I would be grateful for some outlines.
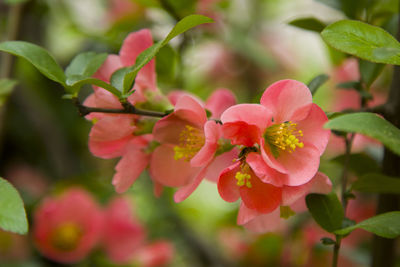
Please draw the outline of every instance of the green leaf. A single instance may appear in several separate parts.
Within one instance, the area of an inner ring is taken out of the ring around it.
[[[313,95],[314,95],[321,85],[322,86],[329,78],[329,76],[325,74],[320,74],[314,78],[308,83],[308,87],[312,94]]]
[[[344,20],[333,23],[324,29],[321,34],[324,40],[333,47],[341,51],[358,57],[370,61],[378,63],[391,64],[400,65],[400,43],[390,34],[381,28],[358,21],[347,20]]]
[[[121,93],[118,89],[111,85],[99,79],[89,77],[89,78],[82,76],[78,75],[74,75],[67,78],[66,84],[72,88],[72,92],[75,93],[85,84],[89,84],[98,86],[105,89],[113,94],[119,98],[121,97]]]
[[[394,177],[386,176],[382,174],[378,173],[370,173],[360,177],[359,179],[352,184],[351,189],[356,191],[372,193],[391,194],[400,194],[400,177]]]
[[[350,154],[349,157],[348,168],[358,176],[364,175],[368,173],[371,173],[380,172],[380,167],[376,160],[375,160],[368,155],[363,153],[358,153],[354,154]],[[345,155],[341,155],[333,159],[333,161],[337,162],[343,165],[346,160],[346,156]]]
[[[367,88],[369,88],[383,70],[383,69],[385,65],[383,64],[379,64],[363,60],[359,60],[359,68],[361,76],[361,80],[366,84]]]
[[[319,194],[310,194],[306,196],[306,203],[309,210],[312,216],[317,223],[324,229],[329,232],[333,232],[338,229],[342,228],[342,222],[344,218],[344,211],[342,206],[336,195],[337,194],[332,193],[327,195]]]
[[[0,79],[0,106],[2,106],[8,97],[12,92],[14,88],[17,84],[18,82],[14,80],[8,79]]]
[[[26,234],[28,231],[28,224],[23,202],[18,192],[9,182],[2,178],[0,178],[0,227],[4,230],[13,232],[21,234]]]
[[[21,41],[9,41],[0,43],[0,51],[3,51],[24,58],[36,67],[40,72],[48,78],[65,86],[65,74],[61,68],[50,54],[44,49],[34,44],[29,43]]]
[[[360,113],[356,113],[348,114],[341,116],[335,118],[326,123],[324,127],[329,129],[342,131],[349,132],[354,132],[362,134],[378,140],[384,144],[388,149],[392,150],[396,154],[400,155],[400,130],[393,125],[389,122],[384,119],[373,113],[362,112]]]
[[[326,27],[326,24],[315,18],[309,17],[311,18],[302,18],[293,20],[289,22],[289,26],[290,25],[306,30],[317,32],[319,33],[320,32]]]
[[[118,77],[114,77],[114,84],[119,85],[123,84],[123,96],[127,95],[133,84],[137,74],[147,63],[151,61],[163,46],[164,46],[171,40],[178,35],[192,28],[201,24],[214,22],[212,19],[202,15],[189,15],[178,22],[175,26],[170,32],[165,39],[155,44],[148,48],[140,54],[137,58],[134,66],[130,67],[128,72],[123,76],[123,82],[116,80],[121,79],[118,73]],[[118,88],[120,86],[114,86]]]
[[[400,234],[400,211],[393,211],[395,212],[390,212],[378,215],[370,218],[352,226],[342,229],[335,231],[335,234],[342,235],[346,235],[358,228],[360,228],[373,233],[379,236],[387,238],[397,238]]]
[[[94,52],[85,52],[78,55],[72,60],[70,64],[66,69],[65,74],[68,76],[76,75],[80,75],[85,77],[89,77],[93,75],[100,67],[106,59],[107,57],[107,53],[102,53],[98,54]]]

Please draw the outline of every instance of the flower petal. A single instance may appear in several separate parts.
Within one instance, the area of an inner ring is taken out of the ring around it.
[[[256,104],[241,104],[232,106],[222,113],[221,117],[221,121],[225,124],[226,123],[243,122],[249,125],[253,125],[257,127],[260,131],[262,133],[271,122],[272,115],[270,111],[262,105]]]
[[[204,166],[201,170],[196,176],[191,183],[180,188],[175,192],[174,197],[174,201],[178,203],[184,200],[191,195],[194,191],[199,185],[204,178],[206,173],[207,173],[207,167],[209,166]]]
[[[240,167],[240,162],[238,161],[221,172],[218,182],[218,189],[219,193],[222,198],[223,199],[228,202],[234,202],[239,199],[240,195],[239,191],[239,187],[235,178],[236,172],[240,171],[239,165]]]
[[[106,59],[101,66],[92,77],[99,79],[108,83],[109,82],[112,75],[116,70],[123,67],[123,65],[118,55],[108,55]]]
[[[190,121],[195,125],[203,126],[204,124],[207,120],[207,116],[202,103],[188,95],[184,94],[178,99],[176,104],[174,113],[175,113],[184,120],[186,120]]]
[[[217,183],[220,175],[222,171],[232,165],[233,160],[237,158],[238,156],[238,152],[237,148],[233,148],[233,149],[220,155],[216,156],[207,169],[206,179],[213,182]]]
[[[174,158],[175,153],[172,145],[166,144],[162,144],[154,150],[151,158],[150,165],[150,173],[153,179],[161,184],[165,186],[175,187],[179,187],[184,186],[191,182],[200,169],[200,168],[191,167],[190,163],[182,159],[176,160]]]
[[[236,99],[232,92],[230,90],[221,88],[216,90],[212,94],[207,100],[205,105],[206,109],[210,110],[212,113],[212,118],[216,119],[220,118],[222,113],[228,108],[236,104]]]
[[[260,154],[256,153],[252,152],[254,153],[249,153],[246,158],[246,161],[249,165],[256,175],[258,177],[259,177],[262,182],[272,184],[272,185],[280,187],[286,184],[288,177],[287,175],[279,172],[274,169],[273,169],[267,165]]]
[[[324,152],[330,137],[330,131],[323,128],[323,125],[329,120],[325,114],[322,109],[315,104],[311,104],[311,108],[309,113],[307,117],[301,121],[297,122],[297,129],[302,131],[304,135],[300,138],[302,142],[308,142],[313,144],[319,151],[320,155]]]
[[[124,41],[119,53],[123,66],[129,66],[134,65],[136,60],[137,56],[146,49],[153,45],[153,42],[150,30],[144,29],[139,31],[129,34]],[[156,90],[156,79],[155,64],[155,60],[153,59],[142,68],[139,72],[137,76],[135,82],[135,86],[140,85]]]
[[[281,201],[281,197],[282,191],[280,187],[273,186],[272,184],[264,183],[251,171],[250,172],[251,177],[250,180],[252,186],[250,188],[245,185],[240,187],[240,195],[244,203],[248,208],[253,209],[261,213],[267,213],[271,212],[278,207]]]
[[[306,85],[300,82],[293,80],[282,80],[277,82],[276,82],[267,88],[261,98],[260,103],[264,106],[271,110],[273,118],[275,123],[281,123],[287,121],[289,121],[297,109],[312,103],[312,96],[310,91]]]
[[[239,121],[235,122],[228,122],[223,124],[222,129],[223,134],[224,138],[229,139],[232,145],[242,145],[250,147],[259,142],[261,138],[261,131],[257,126],[248,124],[246,122]]]
[[[216,123],[215,121],[207,121],[204,126],[205,143],[198,153],[192,158],[190,162],[192,166],[196,167],[200,167],[203,166],[212,160],[216,151],[218,147],[218,143],[217,143],[221,135],[221,125]]]
[[[135,145],[129,145],[126,150],[127,152],[123,155],[121,159],[115,167],[116,173],[113,178],[112,184],[113,184],[117,193],[122,193],[129,189],[129,188],[136,180],[147,166],[150,160],[150,155],[143,152],[142,148]]]
[[[320,157],[318,149],[310,143],[304,142],[304,148],[297,148],[293,153],[286,152],[279,154],[278,160],[288,171],[288,177],[286,185],[293,186],[297,186],[306,183],[313,178],[319,168]]]
[[[258,213],[259,214],[248,220],[247,223],[242,224],[244,227],[252,232],[258,233],[275,232],[283,228],[285,224],[283,219],[281,218],[280,217],[280,209],[278,208],[276,209],[270,213],[266,214],[262,214]],[[248,213],[248,211],[246,211],[246,207],[242,208],[242,206],[238,214],[242,213],[243,214]]]

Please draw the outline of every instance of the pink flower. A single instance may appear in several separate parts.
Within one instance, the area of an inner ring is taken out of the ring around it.
[[[87,256],[100,238],[103,222],[103,217],[101,211],[88,192],[78,188],[71,188],[60,196],[46,198],[37,209],[34,215],[33,235],[36,246],[41,253],[52,260],[64,263],[74,263],[79,261]]]
[[[292,80],[283,80],[275,83],[266,89],[261,98],[261,105],[255,104],[243,104],[230,107],[221,116],[223,133],[225,137],[231,140],[232,144],[250,147],[255,145],[259,146],[262,157],[269,167],[278,172],[280,175],[259,177],[276,186],[297,186],[306,183],[314,176],[318,169],[320,156],[324,152],[331,131],[323,129],[323,124],[328,120],[325,114],[317,105],[312,103],[312,97],[308,88],[300,82]]]
[[[113,184],[117,192],[121,193],[126,191],[139,176],[142,171],[147,167],[150,160],[150,153],[147,149],[152,139],[151,135],[136,135],[141,130],[137,123],[149,124],[154,123],[150,120],[141,118],[136,115],[120,115],[97,113],[91,113],[88,118],[95,121],[89,135],[89,148],[93,155],[102,158],[107,158],[122,157],[116,168],[116,173],[113,179]],[[110,55],[93,77],[109,82],[113,72],[120,68],[133,65],[138,55],[153,44],[152,37],[150,31],[146,29],[137,32],[131,33],[125,40],[120,51],[119,55]],[[127,99],[131,104],[136,106],[145,105],[149,105],[155,108],[163,106],[169,106],[168,100],[158,91],[156,83],[155,62],[152,60],[140,70],[136,78],[134,88],[135,92]],[[90,95],[85,102],[85,105],[93,107],[109,108],[113,108],[117,109],[122,107],[118,99],[109,92],[104,89],[94,86],[94,94]],[[155,188],[156,194],[160,194],[162,187],[156,183]]]
[[[222,170],[226,161],[224,153],[215,159],[215,156],[220,144],[221,132],[221,125],[213,120],[207,120],[207,115],[202,103],[184,92],[175,94],[169,97],[176,103],[174,112],[163,118],[157,122],[153,130],[154,137],[156,141],[160,142],[160,146],[155,149],[151,159],[150,172],[154,180],[163,185],[180,188],[175,195],[175,201],[181,201],[187,198],[197,187],[205,176],[212,177],[211,180],[218,176],[218,172]],[[235,103],[235,98],[227,89],[219,89],[214,92],[208,100],[206,105],[212,113],[212,117],[218,118],[224,109]],[[212,173],[208,171],[208,167],[216,172]]]
[[[300,186],[283,186],[281,189],[282,195],[280,207],[268,214],[264,214],[255,210],[247,208],[244,201],[240,207],[238,218],[238,224],[254,232],[262,232],[275,231],[283,226],[285,217],[295,214],[291,212],[300,212],[306,210],[305,200],[305,196],[310,193],[321,193],[325,194],[331,191],[332,184],[328,177],[324,174],[319,172],[308,182]]]
[[[112,262],[118,264],[125,264],[135,262],[139,262],[141,266],[152,267],[167,264],[172,260],[174,253],[173,245],[167,241],[158,241],[148,244],[146,241],[146,232],[144,227],[134,215],[131,203],[128,199],[119,196],[111,201],[105,211],[105,224],[102,242],[107,255]]]
[[[105,219],[103,239],[103,246],[109,258],[116,263],[126,263],[132,261],[137,250],[142,247],[146,237],[146,233],[144,228],[134,216],[131,204],[125,199],[121,197],[112,200],[108,205],[105,211]]]

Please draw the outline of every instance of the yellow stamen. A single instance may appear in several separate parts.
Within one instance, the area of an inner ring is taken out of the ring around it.
[[[179,145],[174,147],[174,153],[175,151],[174,160],[184,159],[186,161],[190,161],[194,157],[204,144],[205,142],[204,134],[202,133],[200,129],[193,127],[189,125],[186,125],[184,130],[181,131],[179,141]]]
[[[77,224],[73,223],[64,223],[54,230],[53,234],[52,235],[52,242],[53,246],[60,250],[67,251],[75,249],[79,242],[81,238],[82,234],[82,232],[80,228]]]
[[[246,164],[241,166],[241,171],[237,172],[236,171],[235,177],[237,180],[237,185],[240,186],[245,186],[249,188],[252,188],[252,185],[250,179],[251,179],[251,175],[248,173],[249,169],[248,165]]]
[[[279,124],[276,124],[269,127],[267,129],[264,136],[268,144],[275,148],[292,153],[296,148],[300,148],[304,147],[303,142],[300,142],[298,138],[303,136],[303,132],[301,130],[297,130],[297,124],[290,121]]]

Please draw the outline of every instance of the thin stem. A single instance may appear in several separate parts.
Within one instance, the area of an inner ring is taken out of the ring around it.
[[[332,267],[337,267],[338,265],[338,261],[339,253],[341,242],[341,238],[340,236],[336,236],[336,242],[334,246],[333,257],[332,263]]]
[[[348,172],[348,168],[350,160],[351,150],[352,144],[355,134],[353,133],[349,135],[351,136],[346,136],[345,141],[345,155],[344,164],[342,172],[341,183],[341,198],[344,211],[346,215],[347,203],[348,205],[347,194]]]
[[[135,107],[128,102],[126,102],[122,103],[123,107],[122,109],[114,109],[102,108],[90,107],[82,105],[78,99],[73,97],[72,101],[74,104],[78,109],[79,113],[81,116],[85,116],[91,113],[96,112],[103,113],[124,114],[132,114],[153,117],[158,117],[160,118],[165,116],[169,114],[167,113],[139,109]]]

